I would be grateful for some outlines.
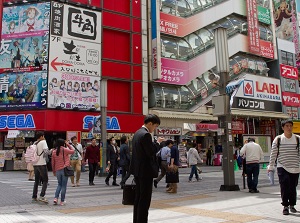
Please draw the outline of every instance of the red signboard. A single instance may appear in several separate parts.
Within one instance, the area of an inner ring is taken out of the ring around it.
[[[274,50],[273,43],[268,41],[262,40],[260,40],[260,55],[264,57],[274,59]]]
[[[298,80],[298,69],[296,67],[288,66],[290,65],[280,64],[280,73],[282,77]]]
[[[300,107],[300,94],[293,93],[289,92],[282,92],[282,101],[283,105],[287,106],[296,107]]]
[[[249,46],[249,50],[251,53],[258,54],[260,53],[260,44],[259,27],[257,9],[257,5],[256,0],[247,0],[247,8],[248,16],[247,14],[248,30]]]
[[[232,134],[245,134],[245,129],[244,120],[236,120],[232,121]]]
[[[218,128],[218,124],[213,124],[199,123],[201,124],[196,124],[196,131],[204,131],[213,130],[217,130]]]

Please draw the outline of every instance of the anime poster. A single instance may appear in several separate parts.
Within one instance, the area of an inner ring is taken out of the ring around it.
[[[10,7],[6,7],[3,9],[2,28],[2,38],[6,39],[10,39],[23,37],[30,36],[41,36],[40,31],[49,31],[50,6],[50,2],[43,2],[43,3],[19,5]]]
[[[33,108],[38,108],[36,107],[42,108],[46,107],[47,99],[47,71],[34,71],[36,72],[16,73],[4,73],[0,74],[0,109],[16,109],[24,108],[28,109]]]
[[[0,56],[0,69],[9,68],[13,71],[25,71],[25,68],[32,68],[32,70],[36,70],[47,69],[48,57],[48,44],[49,38],[48,31],[45,31],[43,36],[35,36],[22,38],[8,39],[1,39]]]
[[[49,82],[48,91],[49,91],[48,98],[48,108],[55,108],[59,106],[63,109],[72,109],[77,108],[81,110],[89,110],[91,109],[100,110],[100,81],[99,77],[72,74],[57,72],[49,71]]]

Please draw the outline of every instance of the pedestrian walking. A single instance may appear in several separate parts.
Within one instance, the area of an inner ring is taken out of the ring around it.
[[[126,136],[122,136],[121,138],[120,155],[120,159],[119,164],[122,169],[122,179],[120,183],[122,190],[125,184],[125,183],[130,176],[129,168],[130,164],[130,153],[128,145],[128,137]]]
[[[283,209],[283,215],[288,215],[289,211],[295,214],[297,211],[294,206],[296,205],[297,197],[297,188],[300,170],[299,137],[293,133],[293,120],[284,120],[280,123],[283,130],[283,134],[279,135],[273,140],[269,163],[268,172],[274,171],[277,162],[277,170],[281,192],[281,196]]]
[[[105,180],[106,185],[109,186],[109,180],[112,175],[113,177],[113,181],[112,185],[114,186],[118,186],[120,185],[116,183],[117,171],[118,167],[117,165],[119,157],[118,151],[116,146],[116,142],[113,136],[111,138],[107,140],[106,159],[107,166],[106,170],[108,173],[108,175]]]
[[[88,160],[89,172],[89,184],[90,186],[94,186],[94,179],[97,167],[100,161],[100,149],[98,145],[96,145],[96,139],[94,138],[92,138],[91,143],[91,145],[86,148],[86,153],[84,158],[85,162]]]
[[[160,165],[161,172],[159,176],[153,181],[155,189],[156,188],[157,188],[158,183],[166,174],[166,173],[168,170],[171,158],[171,148],[174,144],[175,143],[171,140],[167,140],[165,144],[166,146],[161,149],[161,167]]]
[[[177,146],[173,145],[171,148],[171,154],[170,161],[168,169],[168,171],[178,172],[179,160],[179,151]],[[169,183],[169,186],[166,191],[169,193],[177,193],[178,183]]]
[[[197,150],[196,149],[197,144],[194,142],[193,141],[192,146],[189,150],[187,154],[188,165],[191,167],[191,170],[189,178],[189,182],[192,182],[193,175],[195,174],[196,180],[199,181],[200,179],[197,170],[197,163],[203,163],[203,161],[200,157]]]
[[[260,145],[256,143],[254,138],[248,138],[248,143],[243,146],[240,152],[240,156],[245,157],[246,159],[246,166],[247,182],[248,188],[250,193],[259,193],[259,190],[257,190],[258,181],[259,173],[260,165],[259,167],[259,162],[263,160],[264,156],[262,149]]]
[[[79,141],[78,140],[76,136],[74,136],[71,138],[71,142],[70,146],[72,146],[74,150],[74,152],[71,156],[70,159],[70,163],[74,170],[74,171],[76,178],[76,186],[80,186],[81,167],[82,158],[83,154],[83,149],[81,144],[77,142]],[[75,187],[74,176],[69,177],[71,178],[72,187]]]
[[[65,200],[66,192],[67,188],[68,176],[65,175],[64,168],[70,166],[70,155],[75,153],[75,149],[70,145],[68,141],[66,141],[63,139],[59,138],[57,141],[55,150],[52,151],[52,167],[53,175],[56,176],[58,183],[53,201],[54,205],[58,204],[59,195],[61,195],[61,200],[60,204],[61,206],[65,205]]]
[[[158,138],[157,143],[151,135],[154,131],[160,124],[160,120],[158,116],[153,114],[150,114],[146,116],[145,115],[144,124],[140,129],[135,132],[132,142],[132,158],[130,168],[130,172],[134,177],[136,184],[136,189],[134,205],[133,223],[148,223],[148,213],[151,201],[152,192],[153,178],[158,177],[158,166],[156,158],[156,154],[159,149],[159,144],[162,140],[162,138]]]
[[[213,153],[212,146],[211,146],[207,149],[206,156],[206,165],[207,165],[211,166],[212,164],[212,159]]]
[[[37,149],[36,151],[39,158],[37,162],[33,164],[34,171],[35,177],[34,187],[33,188],[32,201],[40,201],[45,203],[49,203],[45,196],[48,184],[48,171],[47,167],[46,158],[50,153],[51,155],[51,150],[48,149],[48,146],[44,136],[44,132],[39,130],[36,134],[37,141],[35,142]],[[43,181],[42,187],[39,199],[37,199],[38,188],[40,179]]]

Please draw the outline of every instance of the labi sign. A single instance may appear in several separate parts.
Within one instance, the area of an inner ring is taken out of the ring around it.
[[[270,25],[271,24],[271,20],[270,11],[268,8],[260,7],[262,6],[257,6],[258,16],[258,20],[263,23]]]

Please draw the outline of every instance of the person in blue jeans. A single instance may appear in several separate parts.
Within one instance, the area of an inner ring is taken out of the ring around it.
[[[65,176],[64,172],[64,168],[68,166],[70,166],[70,159],[69,155],[73,154],[75,151],[72,146],[70,146],[68,142],[63,139],[57,139],[57,144],[55,149],[52,153],[52,165],[53,175],[57,177],[58,185],[56,190],[54,199],[53,203],[56,205],[58,202],[59,194],[61,194],[61,201],[60,205],[62,206],[65,205],[65,198],[67,186],[68,178],[68,176]],[[67,146],[68,148],[65,147]]]
[[[191,172],[189,178],[189,182],[192,182],[193,175],[195,174],[196,180],[199,181],[200,179],[197,170],[197,163],[203,163],[203,161],[200,157],[197,150],[196,149],[197,144],[196,143],[192,143],[192,148],[190,148],[187,154],[187,157],[188,163],[191,168]]]

